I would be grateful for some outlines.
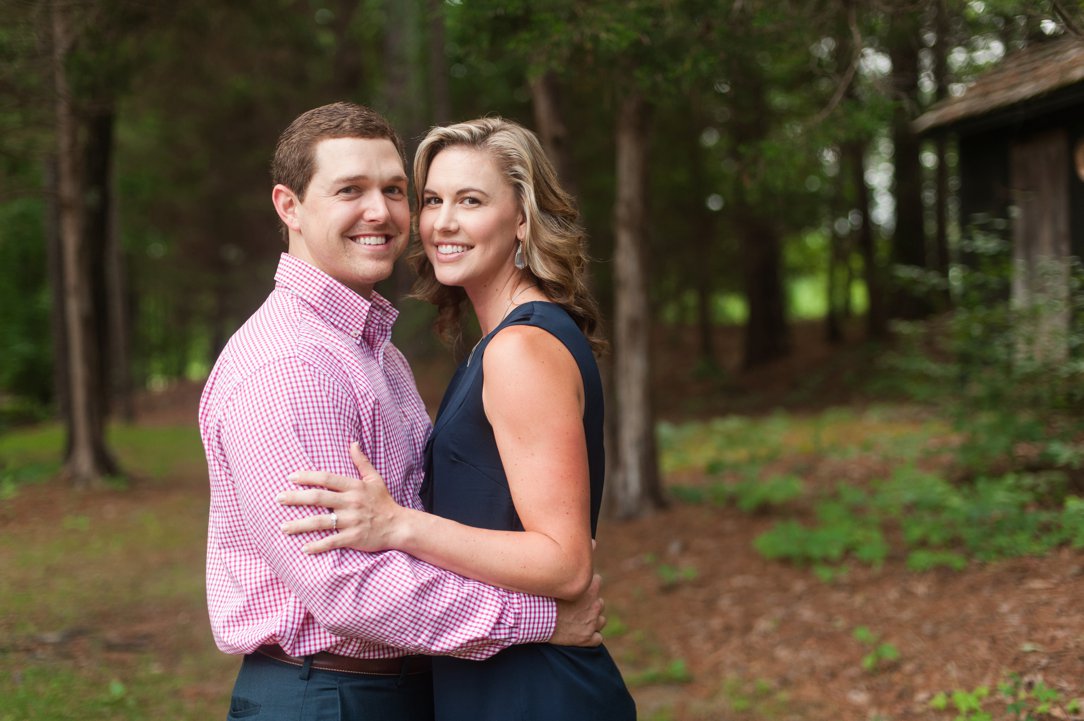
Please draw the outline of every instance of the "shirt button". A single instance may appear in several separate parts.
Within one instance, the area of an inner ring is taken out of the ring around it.
[[[353,338],[358,339],[361,335],[361,331],[357,330],[353,330],[349,333]]]

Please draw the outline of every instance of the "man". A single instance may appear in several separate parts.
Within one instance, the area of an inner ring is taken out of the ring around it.
[[[287,234],[288,251],[281,257],[273,293],[227,344],[209,378],[200,403],[200,428],[209,467],[211,491],[207,561],[208,602],[213,633],[220,650],[245,655],[231,702],[230,718],[315,719],[425,719],[433,717],[427,653],[483,659],[512,644],[550,641],[572,645],[597,645],[602,621],[597,579],[585,597],[571,604],[504,591],[444,571],[397,552],[368,554],[346,549],[316,556],[304,556],[300,547],[313,537],[283,535],[280,524],[307,511],[279,506],[274,497],[291,486],[285,476],[302,468],[356,476],[347,448],[356,439],[381,474],[398,503],[417,508],[429,421],[406,361],[389,340],[396,310],[372,288],[389,276],[408,239],[410,213],[401,143],[387,121],[369,109],[337,102],[302,114],[281,134],[272,163],[273,202]]]

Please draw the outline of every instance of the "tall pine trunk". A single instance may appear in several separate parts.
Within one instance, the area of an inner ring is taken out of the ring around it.
[[[449,123],[452,117],[452,109],[446,43],[446,34],[444,0],[427,0],[428,28],[427,52],[428,56],[428,75],[427,88],[430,99],[430,124],[441,125]]]
[[[99,353],[94,330],[97,325],[92,297],[93,280],[85,223],[83,170],[81,140],[84,130],[75,108],[67,73],[66,62],[72,39],[67,8],[55,1],[51,7],[57,148],[57,186],[61,271],[63,278],[63,303],[67,344],[66,362],[69,381],[69,413],[64,420],[71,449],[60,474],[76,487],[91,487],[99,485],[105,476],[116,472],[116,467],[105,447],[104,419],[100,393],[94,388],[99,376]]]
[[[764,171],[760,149],[770,132],[769,120],[772,115],[768,101],[764,72],[755,58],[736,53],[732,58],[732,140],[739,181],[735,190],[732,216],[739,245],[739,255],[748,315],[745,322],[742,367],[748,369],[785,357],[790,351],[789,327],[787,322],[782,260],[782,237],[774,217],[773,201],[758,191]],[[746,12],[737,16],[738,22],[747,27],[751,21]]]
[[[556,80],[552,73],[548,72],[529,81],[535,123],[540,140],[549,158],[554,165],[565,189],[574,196],[578,193],[571,165],[571,156],[568,145],[568,134],[561,110],[560,95]]]
[[[922,168],[920,160],[921,145],[910,124],[917,112],[919,85],[919,47],[921,26],[918,15],[909,0],[898,0],[906,5],[897,12],[889,39],[889,54],[892,64],[892,82],[894,109],[892,125],[894,156],[894,190],[896,205],[896,220],[892,246],[892,261],[894,265],[926,269],[930,267],[926,247],[922,193]],[[895,274],[891,289],[891,316],[914,320],[925,317],[930,313],[930,302],[913,283],[902,282]]]
[[[948,161],[948,139],[945,133],[938,133],[935,139],[935,149],[937,161],[935,180],[935,193],[934,210],[935,232],[933,252],[933,267],[944,282],[944,289],[939,300],[942,305],[948,305],[950,298],[948,291],[948,274],[950,262],[950,254],[948,242],[948,203],[950,191]],[[933,51],[936,88],[935,99],[941,101],[948,97],[948,68],[947,57],[950,45],[950,18],[946,0],[937,0],[935,25],[936,39]]]
[[[856,230],[857,246],[863,261],[863,276],[867,291],[868,303],[866,322],[866,335],[873,340],[886,337],[888,333],[888,318],[884,275],[878,256],[870,212],[869,191],[865,176],[865,143],[860,140],[852,140],[843,145],[842,155],[843,163],[850,173],[855,194],[855,207],[860,217],[860,224]]]
[[[615,296],[614,341],[615,348],[613,381],[616,403],[609,413],[616,420],[615,443],[616,457],[611,457],[610,492],[611,510],[618,517],[626,518],[638,515],[650,506],[660,506],[663,502],[658,471],[653,409],[651,400],[650,319],[647,282],[644,264],[645,246],[647,131],[650,109],[641,95],[633,91],[624,97],[619,105],[616,126],[616,181],[614,275]]]
[[[692,187],[696,192],[689,194],[689,209],[694,236],[689,239],[691,258],[688,266],[695,295],[695,316],[700,369],[715,371],[719,369],[715,349],[714,334],[715,324],[712,304],[715,286],[713,255],[718,252],[717,224],[715,212],[708,207],[703,196],[703,190],[709,187],[705,165],[707,156],[700,142],[700,133],[707,123],[699,103],[694,100],[689,129],[685,136],[685,149]]]

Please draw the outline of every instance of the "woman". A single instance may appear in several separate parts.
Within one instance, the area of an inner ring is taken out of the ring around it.
[[[598,310],[585,285],[585,240],[572,199],[563,191],[536,137],[522,126],[494,117],[433,129],[418,147],[414,167],[421,248],[413,259],[419,278],[415,294],[438,305],[437,329],[445,339],[456,339],[468,299],[484,334],[454,376],[442,402],[427,449],[427,475],[421,492],[429,514],[397,506],[380,484],[337,478],[332,485],[353,491],[329,501],[324,495],[305,504],[329,506],[337,513],[339,534],[315,543],[314,551],[347,545],[370,551],[396,548],[463,575],[524,592],[570,600],[585,591],[592,577],[592,545],[601,499],[604,464],[602,388],[593,352],[603,346],[596,334]],[[634,703],[605,647],[586,649],[539,644],[512,647],[483,662],[434,658],[435,705],[438,719],[540,719],[635,719]],[[294,475],[298,483],[329,486],[324,473]],[[356,447],[352,451],[364,478],[374,473]],[[305,521],[296,521],[287,531],[311,530]]]

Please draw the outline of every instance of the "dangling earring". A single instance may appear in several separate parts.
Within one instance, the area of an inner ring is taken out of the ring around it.
[[[521,271],[527,267],[523,251],[523,241],[517,241],[517,246],[514,257],[514,266]]]

